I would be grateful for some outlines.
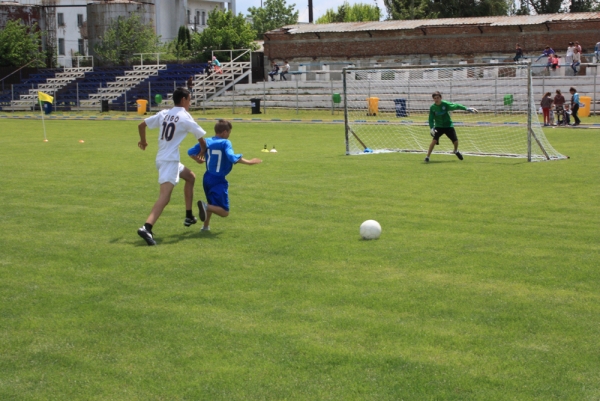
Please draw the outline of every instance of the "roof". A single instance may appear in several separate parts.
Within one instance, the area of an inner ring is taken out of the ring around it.
[[[585,13],[564,13],[517,16],[501,16],[439,19],[406,20],[377,21],[342,23],[314,24],[301,24],[287,25],[271,32],[284,32],[290,34],[317,33],[351,32],[370,31],[403,30],[408,30],[431,27],[442,27],[471,25],[480,26],[514,26],[537,25],[550,22],[573,21],[600,20],[600,12],[589,12]]]

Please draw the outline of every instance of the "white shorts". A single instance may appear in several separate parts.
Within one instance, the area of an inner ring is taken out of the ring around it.
[[[179,180],[179,174],[184,170],[185,166],[179,162],[175,161],[156,161],[156,165],[158,172],[158,183],[160,184],[168,182],[172,183],[174,186],[178,184]]]

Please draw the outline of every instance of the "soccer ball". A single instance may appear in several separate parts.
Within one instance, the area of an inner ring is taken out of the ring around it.
[[[380,225],[377,221],[373,220],[367,220],[361,224],[360,229],[360,234],[363,239],[367,240],[376,239],[380,237],[382,229]]]

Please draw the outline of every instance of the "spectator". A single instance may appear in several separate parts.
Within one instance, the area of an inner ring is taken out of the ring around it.
[[[190,76],[187,81],[187,87],[190,92],[192,92],[193,84],[193,76]]]
[[[571,125],[570,120],[571,112],[568,104],[565,104],[564,106],[563,119],[564,122],[562,123],[566,126],[567,126]]]
[[[516,45],[516,53],[514,58],[513,59],[514,62],[518,62],[519,60],[523,58],[523,50],[518,42]]]
[[[222,74],[223,72],[221,68],[221,65],[219,61],[216,57],[217,56],[213,56],[212,59],[213,66],[216,73]]]
[[[281,77],[280,79],[287,81],[285,75],[289,72],[290,66],[287,60],[284,60],[284,64],[281,70],[280,77]]]
[[[213,70],[213,66],[211,61],[209,60],[205,69],[205,72],[207,76],[210,76]]]
[[[582,48],[577,40],[576,42],[575,40],[575,47],[576,47],[578,52],[581,53],[582,53]]]
[[[275,78],[274,78],[279,72],[279,67],[277,63],[273,63],[273,67],[270,73],[268,74],[271,79],[271,81],[275,81]]]
[[[600,41],[596,43],[595,47],[596,63],[600,63]]]
[[[548,57],[553,54],[555,54],[555,51],[551,48],[548,46],[546,46],[544,51],[536,60],[536,62],[540,60],[543,57]]]
[[[574,74],[575,75],[579,74],[578,73],[578,68],[580,65],[581,58],[581,54],[578,50],[576,46],[574,49],[573,57],[573,61],[571,65],[572,70],[573,68]]]
[[[556,94],[553,101],[555,108],[555,112],[557,120],[557,124],[561,125],[565,122],[564,115],[564,111],[565,99],[563,95],[562,94],[560,89],[556,89]]]
[[[572,64],[573,60],[574,47],[574,43],[573,42],[569,42],[569,45],[567,49],[566,56],[566,64]]]
[[[550,110],[552,106],[553,100],[551,96],[551,92],[546,92],[542,100],[541,101],[540,105],[542,108],[544,119],[544,126],[548,126],[552,125],[552,123],[550,119]]]
[[[552,57],[551,66],[552,70],[556,70],[559,67],[560,63],[559,57],[555,54],[553,54]]]
[[[574,119],[574,124],[572,125],[576,126],[580,125],[580,120],[577,114],[579,109],[579,103],[580,99],[576,89],[577,88],[571,87],[570,92],[572,96],[571,101],[571,113]]]

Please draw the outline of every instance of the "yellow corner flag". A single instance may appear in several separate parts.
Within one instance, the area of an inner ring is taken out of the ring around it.
[[[45,93],[41,92],[38,91],[38,97],[40,101],[45,102],[53,103],[53,96],[51,96]]]

